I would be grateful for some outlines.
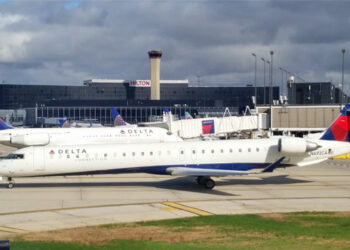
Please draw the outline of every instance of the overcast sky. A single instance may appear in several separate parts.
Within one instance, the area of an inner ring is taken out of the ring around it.
[[[132,79],[150,79],[148,51],[154,49],[162,50],[161,79],[189,79],[192,86],[197,86],[199,80],[201,86],[243,86],[254,82],[254,58],[251,53],[258,55],[258,70],[257,79],[258,85],[263,85],[263,62],[260,58],[270,59],[270,50],[274,50],[274,83],[280,83],[282,77],[280,67],[297,74],[306,81],[331,81],[337,85],[341,82],[342,49],[346,48],[345,59],[345,83],[350,83],[350,1],[332,0],[283,0],[277,1],[257,0],[84,0],[0,0],[0,81],[6,83],[29,84],[82,84],[84,79],[95,78]]]

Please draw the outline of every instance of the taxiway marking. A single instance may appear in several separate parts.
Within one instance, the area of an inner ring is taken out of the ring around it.
[[[129,203],[113,204],[94,205],[88,206],[79,206],[75,207],[55,208],[51,209],[33,210],[24,211],[8,212],[0,213],[0,216],[20,214],[36,213],[47,212],[52,212],[70,210],[97,208],[112,207],[125,206],[144,205],[161,204],[171,206],[166,204],[177,204],[171,207],[186,211],[187,208],[191,208],[187,206],[181,205],[178,203],[186,203],[205,202],[228,201],[242,201],[247,200],[245,201],[254,200],[291,200],[295,199],[300,200],[307,199],[305,200],[312,199],[350,199],[350,196],[338,196],[340,197],[332,196],[321,196],[319,197],[284,197],[274,198],[270,197],[258,198],[240,198],[218,199],[210,199],[188,200],[184,200],[168,201],[164,202],[160,201],[150,202]],[[207,214],[209,212],[203,211]],[[193,209],[198,210],[194,208]],[[199,210],[202,211],[204,210]]]
[[[14,233],[27,233],[28,231],[20,229],[12,228],[8,227],[4,227],[0,226],[0,231]]]
[[[162,204],[166,205],[166,206],[175,208],[181,210],[189,212],[197,215],[204,216],[213,215],[213,214],[203,210],[187,206],[179,204],[174,202],[169,202],[169,201],[167,202],[163,202]]]

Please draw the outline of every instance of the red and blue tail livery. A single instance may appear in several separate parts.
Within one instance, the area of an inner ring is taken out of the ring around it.
[[[342,110],[340,115],[337,118],[330,126],[322,136],[320,139],[323,140],[332,140],[337,141],[350,142],[350,104],[346,104]]]
[[[0,130],[12,129],[13,127],[7,124],[0,118]]]

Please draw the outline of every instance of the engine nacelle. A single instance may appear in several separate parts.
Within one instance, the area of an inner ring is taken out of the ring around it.
[[[48,134],[28,134],[26,135],[20,135],[12,136],[11,139],[11,143],[14,144],[28,146],[32,146],[47,145],[50,141]]]
[[[285,154],[291,155],[292,154],[303,154],[317,149],[321,147],[317,143],[311,142],[310,142],[302,138],[286,137],[284,137],[279,139],[278,144],[278,149],[280,153]]]

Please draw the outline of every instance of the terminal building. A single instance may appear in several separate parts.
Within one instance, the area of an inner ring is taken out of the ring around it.
[[[123,80],[97,79],[84,80],[84,85],[77,86],[33,85],[0,84],[0,109],[13,109],[26,108],[40,106],[62,106],[66,107],[71,106],[172,106],[175,104],[185,104],[189,106],[227,107],[232,106],[238,107],[240,106],[253,105],[252,100],[254,93],[254,87],[190,87],[188,80],[160,80],[160,100],[150,100],[150,88],[151,82],[148,80],[137,80],[133,81]],[[258,100],[258,104],[263,104],[263,100],[269,100],[269,91],[259,86],[257,89]],[[278,100],[279,92],[279,87],[273,87],[273,98]]]
[[[68,86],[0,84],[0,110],[7,110],[26,109],[26,125],[35,124],[43,118],[64,117],[75,120],[88,119],[95,119],[104,124],[111,124],[110,107],[117,107],[122,116],[130,123],[149,121],[155,117],[162,115],[162,110],[165,106],[180,117],[187,110],[193,115],[208,115],[218,116],[223,114],[227,106],[233,114],[237,114],[247,106],[253,106],[252,97],[256,89],[252,86],[242,87],[190,87],[188,80],[160,80],[160,100],[151,100],[151,80],[88,79],[81,85]],[[262,104],[269,99],[269,88],[257,87],[258,103]],[[273,87],[273,98],[278,100],[279,92],[279,87]]]
[[[52,118],[67,118],[73,120],[93,119],[105,125],[112,124],[110,107],[117,107],[121,114],[127,122],[132,123],[155,121],[161,118],[163,107],[169,108],[176,117],[182,117],[185,111],[189,111],[191,115],[197,117],[214,116],[218,117],[223,115],[227,106],[233,115],[241,114],[246,106],[254,107],[252,96],[256,90],[253,86],[237,87],[195,87],[189,86],[189,80],[160,80],[160,100],[150,100],[152,82],[148,80],[89,79],[80,85],[32,85],[0,84],[0,116],[11,123],[30,126],[57,125],[59,120]],[[285,115],[288,106],[303,105],[313,106],[318,105],[337,105],[341,103],[342,92],[330,82],[316,82],[312,83],[288,83],[288,94],[287,103],[281,105],[283,112],[279,111],[274,112],[274,117],[271,121],[270,128],[287,130],[291,127],[274,122],[281,120],[280,116]],[[257,87],[257,106],[260,107],[259,112],[266,113],[269,117],[269,88]],[[273,87],[273,105],[276,109],[280,104],[279,87]],[[325,125],[306,126],[308,131],[311,127],[317,130]],[[343,95],[343,103],[349,102],[348,96]]]
[[[349,97],[333,84],[330,82],[305,82],[301,83],[287,83],[288,91],[288,103],[295,105],[317,105],[334,104],[338,104],[342,102],[345,103],[349,102]],[[343,100],[341,99],[343,94]]]

